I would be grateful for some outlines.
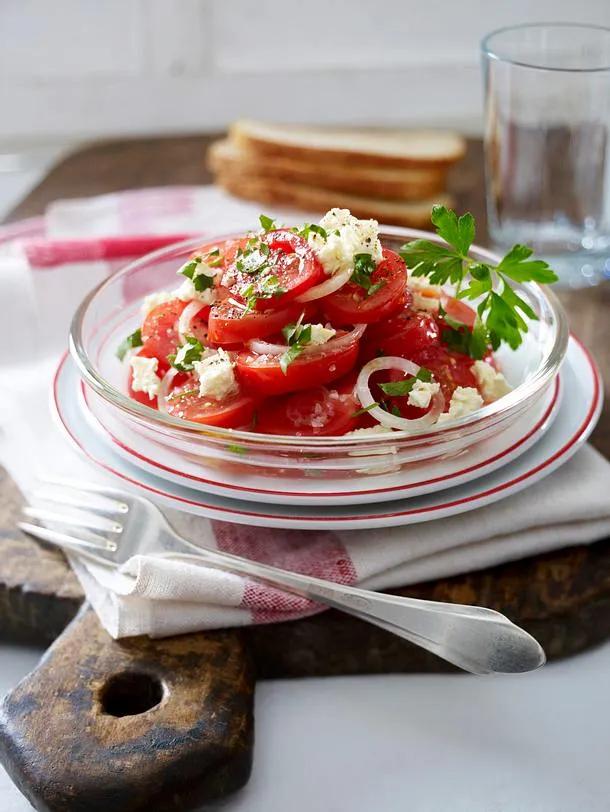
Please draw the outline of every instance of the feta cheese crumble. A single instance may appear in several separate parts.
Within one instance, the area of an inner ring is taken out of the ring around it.
[[[481,360],[476,360],[471,369],[479,385],[481,393],[486,402],[492,402],[509,393],[511,388],[503,374],[495,370],[493,366],[486,362]]]
[[[477,389],[473,387],[457,387],[452,396],[448,411],[440,415],[438,421],[439,424],[460,418],[472,413],[484,405],[483,399]]]
[[[409,393],[407,401],[409,405],[420,408],[425,409],[429,407],[432,398],[440,389],[440,383],[429,381],[424,381],[417,379]]]
[[[327,233],[327,238],[316,232],[310,232],[308,239],[309,244],[315,251],[326,272],[330,276],[354,268],[354,256],[363,253],[370,254],[374,262],[378,264],[382,259],[382,249],[378,234],[379,230],[378,222],[374,220],[360,220],[352,215],[348,209],[333,208],[322,217],[319,224]]]
[[[309,344],[316,345],[325,344],[337,334],[335,329],[326,327],[321,324],[310,324],[311,330]]]
[[[203,397],[208,396],[218,400],[221,400],[238,391],[238,386],[233,369],[234,365],[226,351],[221,348],[216,352],[212,353],[200,360],[193,363],[193,368],[199,381],[199,395]]]
[[[160,389],[161,380],[156,373],[158,366],[158,359],[145,357],[136,355],[130,358],[129,362],[133,372],[131,386],[134,392],[145,392],[152,401],[159,393]]]
[[[417,277],[409,274],[407,281],[407,286],[412,295],[413,308],[418,311],[433,312],[438,312],[440,303],[440,298],[442,291],[442,287],[438,285],[432,285],[423,277]]]

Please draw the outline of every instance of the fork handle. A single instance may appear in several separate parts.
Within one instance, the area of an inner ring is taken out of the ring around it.
[[[463,669],[475,674],[504,673],[520,673],[533,670],[544,664],[545,656],[543,649],[531,635],[498,612],[482,607],[443,603],[385,594],[343,585],[310,576],[284,570],[227,553],[201,548],[181,537],[168,534],[163,545],[168,553],[192,556],[210,566],[248,577],[298,596],[333,607],[387,630],[424,648]]]

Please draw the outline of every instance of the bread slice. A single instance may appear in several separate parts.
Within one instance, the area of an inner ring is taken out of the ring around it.
[[[393,130],[374,131],[295,126],[265,123],[249,120],[239,120],[230,127],[230,139],[243,150],[277,159],[281,158],[329,164],[336,166],[363,166],[392,168],[425,167],[433,168],[448,167],[462,157],[465,151],[465,140],[456,133],[439,131]]]
[[[276,180],[313,186],[334,191],[398,200],[416,200],[428,197],[443,190],[446,182],[446,167],[435,168],[421,167],[393,169],[353,165],[331,165],[312,161],[306,162],[288,157],[273,158],[242,149],[228,138],[211,144],[207,156],[208,165],[213,173],[254,173],[271,181]]]
[[[397,201],[330,191],[301,184],[269,179],[253,173],[220,172],[217,177],[217,181],[226,191],[238,197],[272,206],[286,206],[309,212],[317,212],[321,214],[334,207],[347,208],[356,216],[362,218],[372,218],[384,223],[419,228],[426,228],[430,226],[430,216],[432,207],[436,202],[449,206],[453,204],[449,195],[441,194],[419,201]]]

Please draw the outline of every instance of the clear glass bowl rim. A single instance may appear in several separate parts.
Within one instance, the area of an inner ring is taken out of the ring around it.
[[[179,251],[193,249],[202,244],[224,240],[236,235],[228,234],[211,238],[207,235],[178,242],[147,254],[129,263],[99,283],[83,300],[76,310],[72,320],[69,339],[70,351],[85,382],[97,393],[120,410],[148,424],[155,423],[191,439],[196,435],[224,441],[256,444],[308,447],[331,446],[335,444],[345,446],[387,444],[390,435],[354,435],[309,437],[286,435],[270,435],[238,429],[219,428],[172,417],[137,402],[113,387],[99,372],[85,350],[82,332],[85,318],[89,307],[100,293],[118,279],[143,266]],[[531,378],[516,387],[508,394],[471,414],[439,427],[428,427],[415,432],[392,430],[392,441],[452,438],[458,430],[466,428],[492,417],[504,415],[538,392],[555,377],[565,356],[569,335],[567,316],[553,292],[534,283],[525,283],[523,287],[536,299],[545,302],[553,315],[557,328],[555,342],[547,356]],[[380,237],[407,239],[425,238],[442,244],[443,240],[434,233],[415,229],[379,224]],[[469,253],[472,257],[496,264],[500,259],[489,250],[473,245]]]
[[[519,67],[535,70],[561,73],[584,74],[610,72],[610,64],[593,67],[573,67],[547,66],[508,57],[495,50],[492,44],[492,40],[499,35],[519,30],[552,29],[565,29],[584,30],[594,32],[605,32],[610,38],[610,27],[601,25],[573,22],[538,22],[534,23],[525,23],[501,27],[490,32],[481,41],[481,50],[484,56],[494,60]]]

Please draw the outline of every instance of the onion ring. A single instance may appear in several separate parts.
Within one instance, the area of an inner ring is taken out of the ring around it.
[[[199,301],[193,300],[185,307],[180,316],[177,323],[177,330],[181,344],[186,343],[186,336],[190,328],[190,325],[192,320],[202,308],[206,307],[206,305]]]
[[[348,282],[353,272],[353,268],[349,268],[335,274],[323,282],[310,288],[295,299],[296,302],[303,303],[319,299],[329,295],[340,289],[345,284]]]
[[[377,371],[385,369],[400,369],[406,374],[416,376],[420,369],[418,365],[406,359],[394,356],[389,356],[374,359],[365,364],[359,374],[356,384],[355,391],[362,407],[383,426],[409,431],[434,425],[443,411],[446,402],[441,390],[433,395],[431,408],[426,414],[419,418],[409,419],[391,414],[375,404],[376,402],[371,393],[368,383],[371,374]]]
[[[310,355],[318,353],[322,353],[328,350],[333,350],[348,346],[360,339],[365,330],[367,325],[363,324],[359,324],[354,326],[351,331],[338,337],[334,337],[324,344],[313,344],[305,346],[301,355]],[[289,345],[283,344],[274,344],[262,340],[254,339],[246,343],[248,347],[253,353],[260,355],[266,355],[273,356],[280,355],[287,351]]]
[[[159,411],[165,414],[168,414],[167,405],[166,401],[169,394],[170,386],[178,372],[178,370],[171,367],[161,380],[159,393],[157,401]]]

